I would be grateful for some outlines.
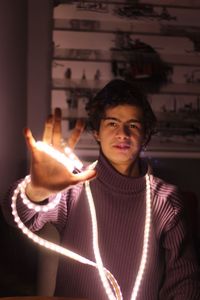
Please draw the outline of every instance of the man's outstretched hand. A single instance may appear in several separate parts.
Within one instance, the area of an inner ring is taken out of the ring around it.
[[[43,151],[38,149],[36,142],[30,130],[27,127],[24,131],[26,142],[31,154],[31,166],[30,168],[31,182],[27,185],[26,192],[27,195],[32,201],[39,202],[47,198],[51,195],[55,193],[59,192],[72,185],[74,185],[82,181],[85,181],[93,178],[96,174],[95,170],[87,170],[77,174],[72,173],[71,170]],[[85,124],[82,120],[78,120],[67,142],[62,139],[61,124],[61,110],[57,108],[54,113],[55,114],[48,117],[44,127],[43,140],[46,144],[51,145],[55,149],[64,154],[64,149],[66,145],[73,150],[78,141],[84,129]]]

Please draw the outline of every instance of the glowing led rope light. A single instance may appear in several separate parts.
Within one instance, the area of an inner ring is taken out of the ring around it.
[[[131,300],[136,300],[141,282],[144,274],[144,272],[146,265],[148,252],[149,244],[150,225],[151,223],[151,198],[150,183],[150,179],[148,174],[147,173],[145,177],[146,181],[146,212],[145,221],[144,232],[143,247],[141,260],[138,272],[136,278],[131,297]],[[93,230],[96,231],[97,229],[96,216],[94,203],[92,195],[89,184],[89,182],[86,182],[86,189],[89,205],[90,205],[91,217],[94,218],[93,221],[94,225],[96,222],[96,229],[94,226]],[[93,242],[94,244],[96,238],[96,241],[95,246],[93,243],[93,247],[95,255],[96,260],[101,260],[101,259],[101,256],[99,259],[100,254],[98,246],[98,239],[97,232],[95,233],[94,231],[94,237]],[[103,275],[103,269],[99,269],[99,273],[103,282],[104,273]],[[120,294],[121,292],[119,288],[120,293],[117,295],[122,296]],[[101,261],[100,262],[99,266],[101,267]]]
[[[13,193],[12,202],[12,214],[14,215],[14,219],[18,226],[23,232],[26,235],[35,242],[44,247],[59,253],[70,258],[97,268],[104,288],[109,300],[122,300],[122,296],[119,285],[113,275],[103,265],[98,244],[98,231],[95,207],[92,195],[90,188],[89,181],[85,181],[86,192],[91,215],[92,223],[93,247],[96,263],[69,250],[53,243],[45,240],[33,233],[23,224],[18,215],[16,207],[17,196],[20,193],[23,202],[28,208],[33,209],[37,212],[41,211],[45,212],[55,207],[59,203],[61,196],[59,192],[54,200],[46,205],[37,205],[26,198],[25,191],[26,186],[30,180],[30,176],[27,176],[17,187]],[[146,210],[144,234],[142,255],[140,264],[131,297],[131,300],[136,300],[146,265],[149,246],[149,240],[151,217],[151,206],[150,183],[149,175],[147,173],[146,178]],[[77,158],[69,148],[65,148],[66,156],[52,147],[42,142],[37,142],[36,145],[39,150],[43,151],[61,163],[72,172],[77,169],[79,171],[83,164]],[[96,163],[92,163],[93,167],[97,164]],[[114,295],[111,287],[111,285],[114,291]]]
[[[23,223],[20,219],[18,214],[17,212],[16,203],[18,194],[21,192],[21,188],[24,183],[24,182],[18,185],[13,194],[12,201],[12,213],[14,217],[14,219],[18,226],[22,231],[27,236],[36,243],[49,249],[71,258],[85,264],[89,264],[90,265],[95,266],[95,263],[67,249],[48,241],[41,238],[37,235],[30,231]]]
[[[52,201],[45,205],[39,205],[31,201],[26,197],[25,190],[26,186],[31,180],[31,178],[30,175],[26,176],[24,180],[20,183],[20,194],[24,204],[30,209],[34,209],[37,212],[41,212],[39,211],[46,212],[49,210],[54,208],[60,201],[61,197],[61,193],[57,193],[55,197]]]
[[[39,141],[37,143],[36,141],[36,146],[38,149],[39,150],[44,152],[52,157],[58,161],[66,167],[69,171],[73,172],[75,168],[76,169],[81,170],[83,166],[82,162],[79,160],[77,158],[74,153],[70,150],[71,149],[67,147],[66,146],[64,150],[66,154],[62,153],[51,146],[43,142]]]
[[[23,223],[20,219],[18,214],[17,211],[16,205],[17,199],[19,192],[21,197],[24,197],[23,193],[26,183],[27,185],[28,180],[24,179],[17,187],[14,191],[12,198],[12,213],[14,217],[14,219],[18,226],[27,237],[36,243],[46,248],[56,252],[84,264],[90,265],[97,268],[99,271],[99,266],[94,262],[67,249],[63,247],[48,241],[40,237],[29,230]],[[122,300],[122,298],[117,295],[120,295],[119,291],[120,289],[116,280],[112,274],[111,275],[110,271],[103,267],[105,271],[103,271],[113,287],[113,289],[115,292],[117,296],[117,298],[113,297],[112,298],[109,296],[109,299]],[[105,288],[110,290],[104,282],[105,280],[107,283],[107,279],[104,278],[102,281]],[[37,211],[38,211],[37,206],[37,205],[32,208]],[[50,207],[46,210],[52,209],[54,207]],[[106,290],[106,293],[109,295],[109,291]]]
[[[150,225],[151,223],[151,199],[150,180],[149,175],[146,175],[146,207],[145,226],[144,231],[143,246],[142,255],[140,265],[138,272],[133,290],[131,297],[131,300],[135,300],[137,297],[139,289],[142,279],[146,265],[148,252],[149,246]]]
[[[98,268],[99,274],[105,290],[107,294],[109,299],[115,299],[115,295],[114,297],[113,292],[111,289],[108,281],[105,274],[103,263],[101,257],[99,248],[98,243],[98,234],[97,221],[95,208],[93,199],[91,191],[89,184],[89,180],[85,182],[86,192],[90,209],[90,212],[92,220],[92,224],[93,240],[93,247],[94,253]],[[120,289],[119,290],[119,294],[118,296],[122,297]]]
[[[83,164],[77,157],[69,147],[65,147],[64,150],[65,153],[70,160],[71,161],[74,163],[74,167],[78,169],[79,170],[81,170],[83,166]]]

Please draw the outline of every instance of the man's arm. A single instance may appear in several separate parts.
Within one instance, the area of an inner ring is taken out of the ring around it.
[[[45,199],[52,199],[53,196],[59,192],[63,192],[69,187],[74,186],[76,190],[77,183],[93,178],[96,174],[95,170],[87,170],[78,174],[74,174],[71,170],[43,151],[37,148],[35,140],[30,130],[25,128],[24,133],[28,148],[31,155],[31,162],[30,169],[31,181],[27,184],[25,192],[30,201],[42,203]],[[64,153],[64,148],[67,144],[63,142],[61,131],[61,113],[60,109],[56,109],[54,115],[48,117],[47,121],[45,123],[43,137],[43,142],[50,145],[62,154]],[[17,185],[14,184],[8,196],[1,203],[4,214],[9,223],[15,224],[11,212],[11,200],[12,194]],[[36,213],[32,210],[28,210],[24,205],[19,194],[17,204],[20,214],[20,216],[26,223],[33,218]],[[79,139],[84,127],[83,123],[78,121],[67,143],[73,149]],[[51,216],[51,221],[56,219],[56,215],[53,215],[53,220]],[[39,218],[43,218],[42,213]],[[44,218],[47,218],[47,214]],[[54,212],[49,212],[50,214]]]
[[[191,238],[189,234],[186,229],[182,215],[180,215],[173,227],[167,231],[164,235],[163,240],[163,246],[165,251],[165,255],[166,269],[165,278],[163,286],[160,292],[160,299],[171,300],[196,300],[200,299],[200,269],[195,251],[192,244]]]

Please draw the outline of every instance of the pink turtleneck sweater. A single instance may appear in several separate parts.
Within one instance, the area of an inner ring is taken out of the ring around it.
[[[138,178],[129,177],[119,174],[111,165],[101,153],[97,165],[97,177],[90,183],[97,216],[100,250],[104,265],[113,274],[120,285],[124,300],[130,300],[132,291],[140,263],[143,245],[145,212],[145,195],[146,191],[145,172]],[[193,249],[189,242],[189,236],[187,235],[183,219],[183,211],[180,196],[175,186],[169,184],[151,175],[152,222],[151,222],[148,257],[146,267],[137,300],[200,300],[200,287],[199,270]],[[89,259],[94,261],[92,242],[91,220],[84,185],[80,184],[63,192],[61,201],[55,209],[46,213],[37,213],[27,209],[19,198],[18,203],[18,212],[23,220],[32,231],[40,230],[46,222],[54,223],[60,233],[61,245]],[[92,300],[101,300],[108,299],[100,282],[98,271],[93,267],[60,256],[55,293],[56,296],[80,297]],[[8,198],[3,205],[4,214],[8,221],[12,219]]]

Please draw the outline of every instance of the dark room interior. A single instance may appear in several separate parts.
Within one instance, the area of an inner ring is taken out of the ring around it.
[[[19,1],[7,0],[0,2],[0,38],[1,42],[0,53],[0,89],[1,93],[0,128],[1,135],[0,159],[1,165],[0,198],[7,197],[11,185],[29,172],[29,155],[23,135],[23,128],[30,127],[36,139],[41,139],[44,121],[49,113],[60,103],[64,112],[71,107],[65,107],[66,101],[65,87],[60,89],[52,84],[59,77],[59,70],[62,74],[67,64],[67,59],[61,59],[53,56],[53,38],[59,39],[59,35],[52,30],[60,30],[53,27],[54,9],[59,15],[62,5],[74,6],[85,1],[17,0]],[[179,187],[184,196],[188,225],[192,231],[196,248],[200,259],[200,189],[199,185],[200,153],[199,137],[200,133],[200,123],[198,123],[197,146],[192,139],[184,151],[176,148],[170,150],[170,141],[166,152],[149,148],[146,155],[155,175]],[[1,235],[0,258],[0,297],[25,296],[38,295],[38,274],[40,269],[39,264],[41,252],[39,248],[24,236],[19,229],[14,228],[6,223],[2,212],[0,212],[0,229]],[[179,83],[179,78],[176,86],[184,87],[183,91],[172,90],[170,98],[176,97],[179,104],[181,96],[186,103],[184,108],[188,108],[186,96],[200,98],[200,89],[195,90],[194,95],[190,92],[192,88],[187,80],[186,84]],[[179,16],[188,15],[187,23],[189,23],[193,11],[200,11],[200,5],[194,1],[196,7],[192,8],[187,5],[181,7],[169,8],[172,19],[177,11],[181,11]],[[83,79],[84,67],[82,59],[68,63],[75,75],[75,81]],[[96,156],[96,148],[87,144],[88,150],[85,146],[77,151],[85,161],[93,161]],[[108,67],[108,62],[105,58],[103,62],[99,62],[103,81],[108,81],[112,73]],[[200,54],[200,20],[195,24],[190,25],[195,30],[199,48],[193,50]],[[86,69],[87,79],[92,81],[97,67],[92,65],[96,60],[91,61],[91,69]],[[189,70],[200,69],[200,60],[197,58],[197,63],[189,67],[184,62],[178,66],[188,68]],[[175,19],[169,20],[164,20],[164,24],[178,26]],[[146,18],[141,19],[141,27],[144,35]],[[177,48],[180,40],[189,38],[181,34],[177,39]],[[158,35],[154,35],[153,40],[159,51],[161,44],[155,42]],[[74,118],[70,122],[66,116],[64,126],[70,126]],[[87,41],[91,42],[91,49],[95,48],[93,40],[88,37]],[[76,69],[81,63],[79,79],[76,73]],[[61,48],[65,48],[61,35],[60,40]],[[164,86],[160,97],[167,94]],[[157,108],[155,103],[157,98],[152,100],[152,106]],[[59,66],[52,71],[53,62]],[[151,24],[157,24],[155,20],[150,19]],[[58,45],[59,50],[59,41],[55,40],[54,45]],[[62,101],[56,102],[60,94]],[[80,48],[88,48],[89,44],[84,47],[80,44]],[[197,108],[198,116],[200,116],[199,106]],[[109,27],[107,19],[104,24]],[[86,34],[91,31],[87,27]],[[105,45],[111,46],[106,40]],[[196,82],[199,86],[200,78]],[[86,58],[85,65],[89,64]],[[187,83],[190,87],[187,92]],[[75,113],[79,112],[76,106]],[[168,98],[163,97],[167,103]],[[77,13],[81,13],[81,7]],[[73,48],[79,48],[76,44]],[[157,2],[152,0],[146,2]],[[64,30],[60,29],[63,35]],[[105,67],[105,74],[102,72]],[[75,14],[72,19],[76,19]],[[131,19],[126,19],[128,23]],[[70,76],[68,67],[68,76]]]

